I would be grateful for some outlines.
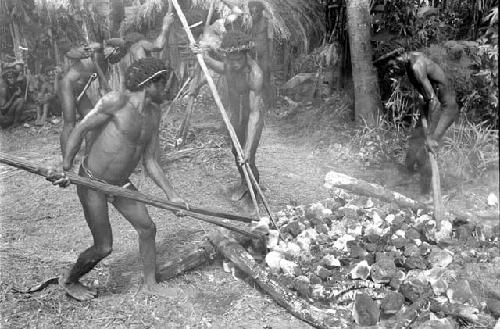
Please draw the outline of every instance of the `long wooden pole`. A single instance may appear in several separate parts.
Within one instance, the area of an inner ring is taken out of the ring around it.
[[[243,152],[235,131],[231,124],[228,116],[225,110],[213,80],[204,61],[202,54],[197,54],[196,56],[199,64],[206,77],[209,86],[212,92],[215,101],[221,113],[224,123],[225,123],[239,158],[242,159]],[[189,25],[179,5],[177,0],[171,0],[185,30],[191,45],[195,45],[196,42],[189,28]],[[258,216],[260,217],[259,209],[258,205],[251,181],[250,182],[249,174],[254,174],[250,171],[248,171],[246,166],[242,165],[242,168],[251,198]],[[260,196],[264,199],[264,195]]]
[[[71,172],[67,172],[66,175],[72,184],[84,186],[96,190],[100,191],[108,195],[123,197],[160,208],[176,212],[182,211],[185,215],[226,228],[253,238],[260,239],[262,235],[220,220],[208,217],[220,217],[226,219],[248,223],[252,222],[251,218],[204,209],[193,207],[187,208],[183,205],[171,202],[149,195],[112,185],[96,181],[83,177]],[[25,160],[10,155],[0,151],[0,162],[44,177],[50,180],[55,180],[62,177],[62,173],[51,174],[48,168],[35,165]]]
[[[430,138],[428,132],[428,125],[427,118],[422,114],[422,125],[427,144],[429,160],[431,166],[432,178],[433,200],[434,207],[434,211],[433,215],[436,222],[436,229],[439,230],[441,229],[441,222],[444,216],[444,209],[442,201],[440,182],[439,171],[437,161],[433,152],[428,146],[430,141]]]

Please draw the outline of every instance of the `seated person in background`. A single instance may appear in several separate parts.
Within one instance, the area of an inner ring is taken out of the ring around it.
[[[38,76],[38,87],[36,100],[37,104],[37,118],[34,125],[40,126],[45,125],[49,111],[49,108],[52,107],[57,106],[54,101],[56,100],[56,96],[54,88],[54,84],[50,82],[48,77],[44,74]]]
[[[24,97],[26,92],[27,84],[26,78],[22,75],[21,77],[18,76],[19,70],[8,68],[3,71],[1,80],[0,81],[0,110],[1,114],[0,121],[0,127],[5,128],[11,126],[15,127],[19,126],[24,109],[25,101]]]

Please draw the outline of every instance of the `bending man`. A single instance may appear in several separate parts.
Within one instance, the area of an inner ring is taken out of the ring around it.
[[[425,103],[423,114],[427,119],[429,123],[430,145],[427,146],[434,152],[437,150],[438,144],[444,135],[446,131],[458,116],[459,110],[455,97],[455,92],[450,82],[447,78],[443,70],[436,63],[420,52],[406,52],[402,49],[395,49],[397,50],[383,56],[374,62],[376,64],[388,60],[388,64],[392,72],[399,74],[407,74],[410,81],[417,90],[423,96]],[[405,164],[408,169],[413,172],[417,169],[420,173],[421,179],[421,188],[423,195],[430,192],[432,173],[425,144],[426,144],[426,137],[423,130],[421,121],[420,119],[416,129],[410,138],[409,149],[406,156]]]
[[[224,59],[222,63],[209,56],[205,48],[194,48],[194,52],[203,52],[206,63],[212,70],[223,75],[227,82],[228,90],[228,98],[226,102],[231,121],[243,150],[243,159],[239,159],[234,146],[232,149],[242,182],[233,189],[231,198],[234,202],[240,200],[246,195],[245,201],[250,204],[251,200],[248,192],[244,174],[241,167],[245,162],[249,163],[255,177],[259,182],[259,172],[255,163],[255,156],[263,128],[263,99],[262,95],[263,79],[263,74],[256,61],[249,56],[251,41],[249,37],[241,31],[235,30],[226,33],[222,39],[221,50]]]
[[[150,177],[163,190],[170,201],[184,204],[183,199],[176,193],[165,176],[158,161],[159,143],[159,126],[161,114],[160,104],[163,99],[166,78],[170,72],[158,59],[146,58],[133,63],[126,72],[126,90],[122,92],[115,91],[105,95],[82,121],[78,123],[69,136],[64,156],[63,167],[65,171],[71,170],[74,158],[85,135],[89,132],[95,132],[95,136],[81,165],[79,175],[90,179],[136,190],[129,178],[141,158]],[[153,294],[168,295],[167,291],[157,284],[155,276],[156,271],[155,226],[144,204],[121,197],[108,198],[104,193],[78,185],[77,192],[84,211],[85,218],[91,231],[94,241],[93,246],[81,253],[76,263],[64,279],[63,286],[68,294],[78,300],[87,300],[96,296],[96,292],[82,285],[79,280],[84,275],[95,267],[100,261],[111,253],[113,241],[108,212],[108,201],[133,225],[139,236],[139,249],[143,267],[146,292]],[[61,179],[55,183],[67,187],[68,179]]]

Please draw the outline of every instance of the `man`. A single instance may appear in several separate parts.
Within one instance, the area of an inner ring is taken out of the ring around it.
[[[2,74],[2,79],[0,79],[0,112],[1,110],[0,125],[2,128],[6,128],[12,125],[14,127],[18,126],[20,123],[24,109],[26,88],[27,88],[27,81],[23,74],[19,77],[19,64],[16,64],[16,69],[9,68],[5,69]],[[21,70],[22,72],[22,65]]]
[[[127,67],[134,61],[151,56],[151,53],[162,51],[166,43],[169,29],[174,20],[174,17],[172,13],[167,13],[164,17],[161,32],[154,42],[147,41],[141,33],[128,33],[123,39],[119,38],[114,38],[110,39],[105,42],[104,55],[110,64],[116,64],[111,66],[111,81],[113,90],[122,89],[123,91],[125,78],[124,75]]]
[[[93,130],[96,134],[80,167],[79,175],[90,179],[136,190],[129,178],[141,158],[148,173],[155,183],[163,190],[170,201],[185,204],[184,200],[176,193],[165,176],[158,161],[159,143],[159,126],[161,115],[160,105],[164,91],[166,78],[170,72],[157,58],[146,58],[134,62],[126,71],[125,91],[114,91],[105,95],[82,121],[77,124],[70,134],[64,154],[63,168],[66,172],[71,170],[74,158],[85,135]],[[147,293],[167,296],[169,292],[157,284],[155,276],[156,271],[155,226],[148,213],[144,204],[121,197],[107,198],[106,194],[78,185],[77,192],[84,211],[84,215],[94,239],[94,245],[80,254],[76,263],[65,277],[62,286],[69,295],[81,301],[96,297],[96,292],[81,284],[79,279],[93,268],[112,251],[112,234],[108,212],[108,202],[112,203],[117,210],[131,223],[138,233],[140,255],[143,265],[145,289]],[[53,183],[65,187],[69,182],[66,177]]]
[[[250,35],[254,44],[254,58],[257,62],[263,73],[264,95],[264,100],[266,107],[271,106],[273,95],[272,96],[271,73],[272,56],[273,46],[273,32],[272,27],[267,18],[263,14],[265,8],[262,2],[258,1],[250,1],[248,4],[249,9],[252,19],[252,23],[250,31]]]
[[[451,83],[447,78],[443,70],[433,61],[424,54],[420,52],[405,52],[400,48],[381,57],[373,63],[378,64],[388,60],[388,64],[392,73],[403,74],[406,72],[410,81],[417,90],[423,97],[425,104],[423,114],[428,120],[429,124],[429,132],[430,142],[428,146],[433,153],[437,151],[438,144],[444,135],[446,131],[458,116],[459,110],[455,97],[455,92]],[[410,138],[409,145],[409,149],[406,156],[405,164],[408,169],[413,172],[417,169],[420,173],[421,179],[421,189],[423,194],[428,194],[430,191],[432,174],[426,146],[426,137],[423,130],[421,121],[420,119],[416,129]]]
[[[69,62],[69,66],[58,83],[58,95],[62,107],[63,121],[63,129],[60,136],[60,146],[63,154],[65,154],[66,145],[70,134],[76,123],[77,115],[83,117],[89,112],[92,107],[92,103],[86,93],[85,87],[98,76],[101,86],[107,86],[107,84],[98,72],[97,66],[90,58],[95,50],[101,47],[97,42],[92,44],[71,48],[65,55]]]
[[[244,175],[241,167],[244,163],[248,162],[257,181],[259,180],[259,172],[255,163],[255,156],[263,128],[263,100],[262,96],[263,80],[263,74],[256,61],[250,57],[251,39],[241,31],[235,30],[226,33],[223,37],[220,50],[223,54],[223,62],[218,61],[209,56],[206,48],[193,47],[193,51],[197,53],[203,53],[207,66],[218,73],[224,75],[228,88],[227,107],[231,121],[243,150],[243,159],[238,158],[234,145],[232,149],[241,178],[241,182],[233,189],[231,199],[237,201],[242,199],[246,194],[245,203],[250,204],[251,200],[248,191]]]

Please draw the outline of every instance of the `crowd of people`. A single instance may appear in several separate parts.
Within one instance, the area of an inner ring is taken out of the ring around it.
[[[69,64],[65,70],[38,78],[38,96],[39,110],[36,123],[43,124],[52,106],[52,101],[59,100],[62,109],[63,125],[60,137],[60,145],[63,159],[62,172],[73,170],[75,156],[85,139],[85,149],[78,171],[80,176],[129,189],[137,190],[129,178],[141,159],[147,173],[164,192],[168,200],[189,207],[188,203],[173,189],[158,161],[159,145],[159,126],[166,85],[174,71],[150,53],[163,49],[169,28],[174,18],[172,14],[166,13],[159,37],[152,43],[138,35],[129,38],[108,40],[102,44],[95,43],[75,46],[65,54]],[[260,2],[251,1],[249,8],[255,23],[249,32],[233,28],[224,33],[216,59],[209,47],[192,46],[193,53],[201,54],[209,67],[225,78],[227,85],[227,110],[243,151],[242,157],[233,149],[236,165],[241,175],[241,181],[233,187],[231,199],[252,205],[242,168],[247,162],[258,182],[260,178],[255,159],[264,123],[264,109],[270,105],[270,61],[272,57],[272,36],[262,14],[264,7]],[[145,291],[164,296],[172,294],[156,283],[155,226],[144,204],[124,198],[111,196],[79,185],[76,190],[95,243],[80,255],[61,283],[66,292],[77,300],[86,300],[96,297],[96,292],[80,283],[80,278],[92,269],[112,251],[113,241],[107,205],[112,204],[132,225],[138,233],[140,254],[143,265]],[[408,74],[428,105],[424,114],[430,115],[433,129],[432,140],[437,143],[458,113],[453,91],[439,66],[420,53],[399,53],[385,58]],[[27,91],[27,82],[22,65],[17,64],[2,72],[1,97],[2,125],[19,125]],[[421,166],[424,174],[429,176],[425,149],[426,143],[421,141],[410,148],[407,167]],[[110,87],[105,74],[111,70],[100,68],[97,56],[102,56],[118,73],[120,82]],[[85,92],[96,78],[102,89],[102,97],[93,105]],[[70,184],[68,177],[59,177],[54,183],[64,188]],[[438,113],[438,102],[443,105],[443,116]],[[414,139],[424,138],[419,130]]]

